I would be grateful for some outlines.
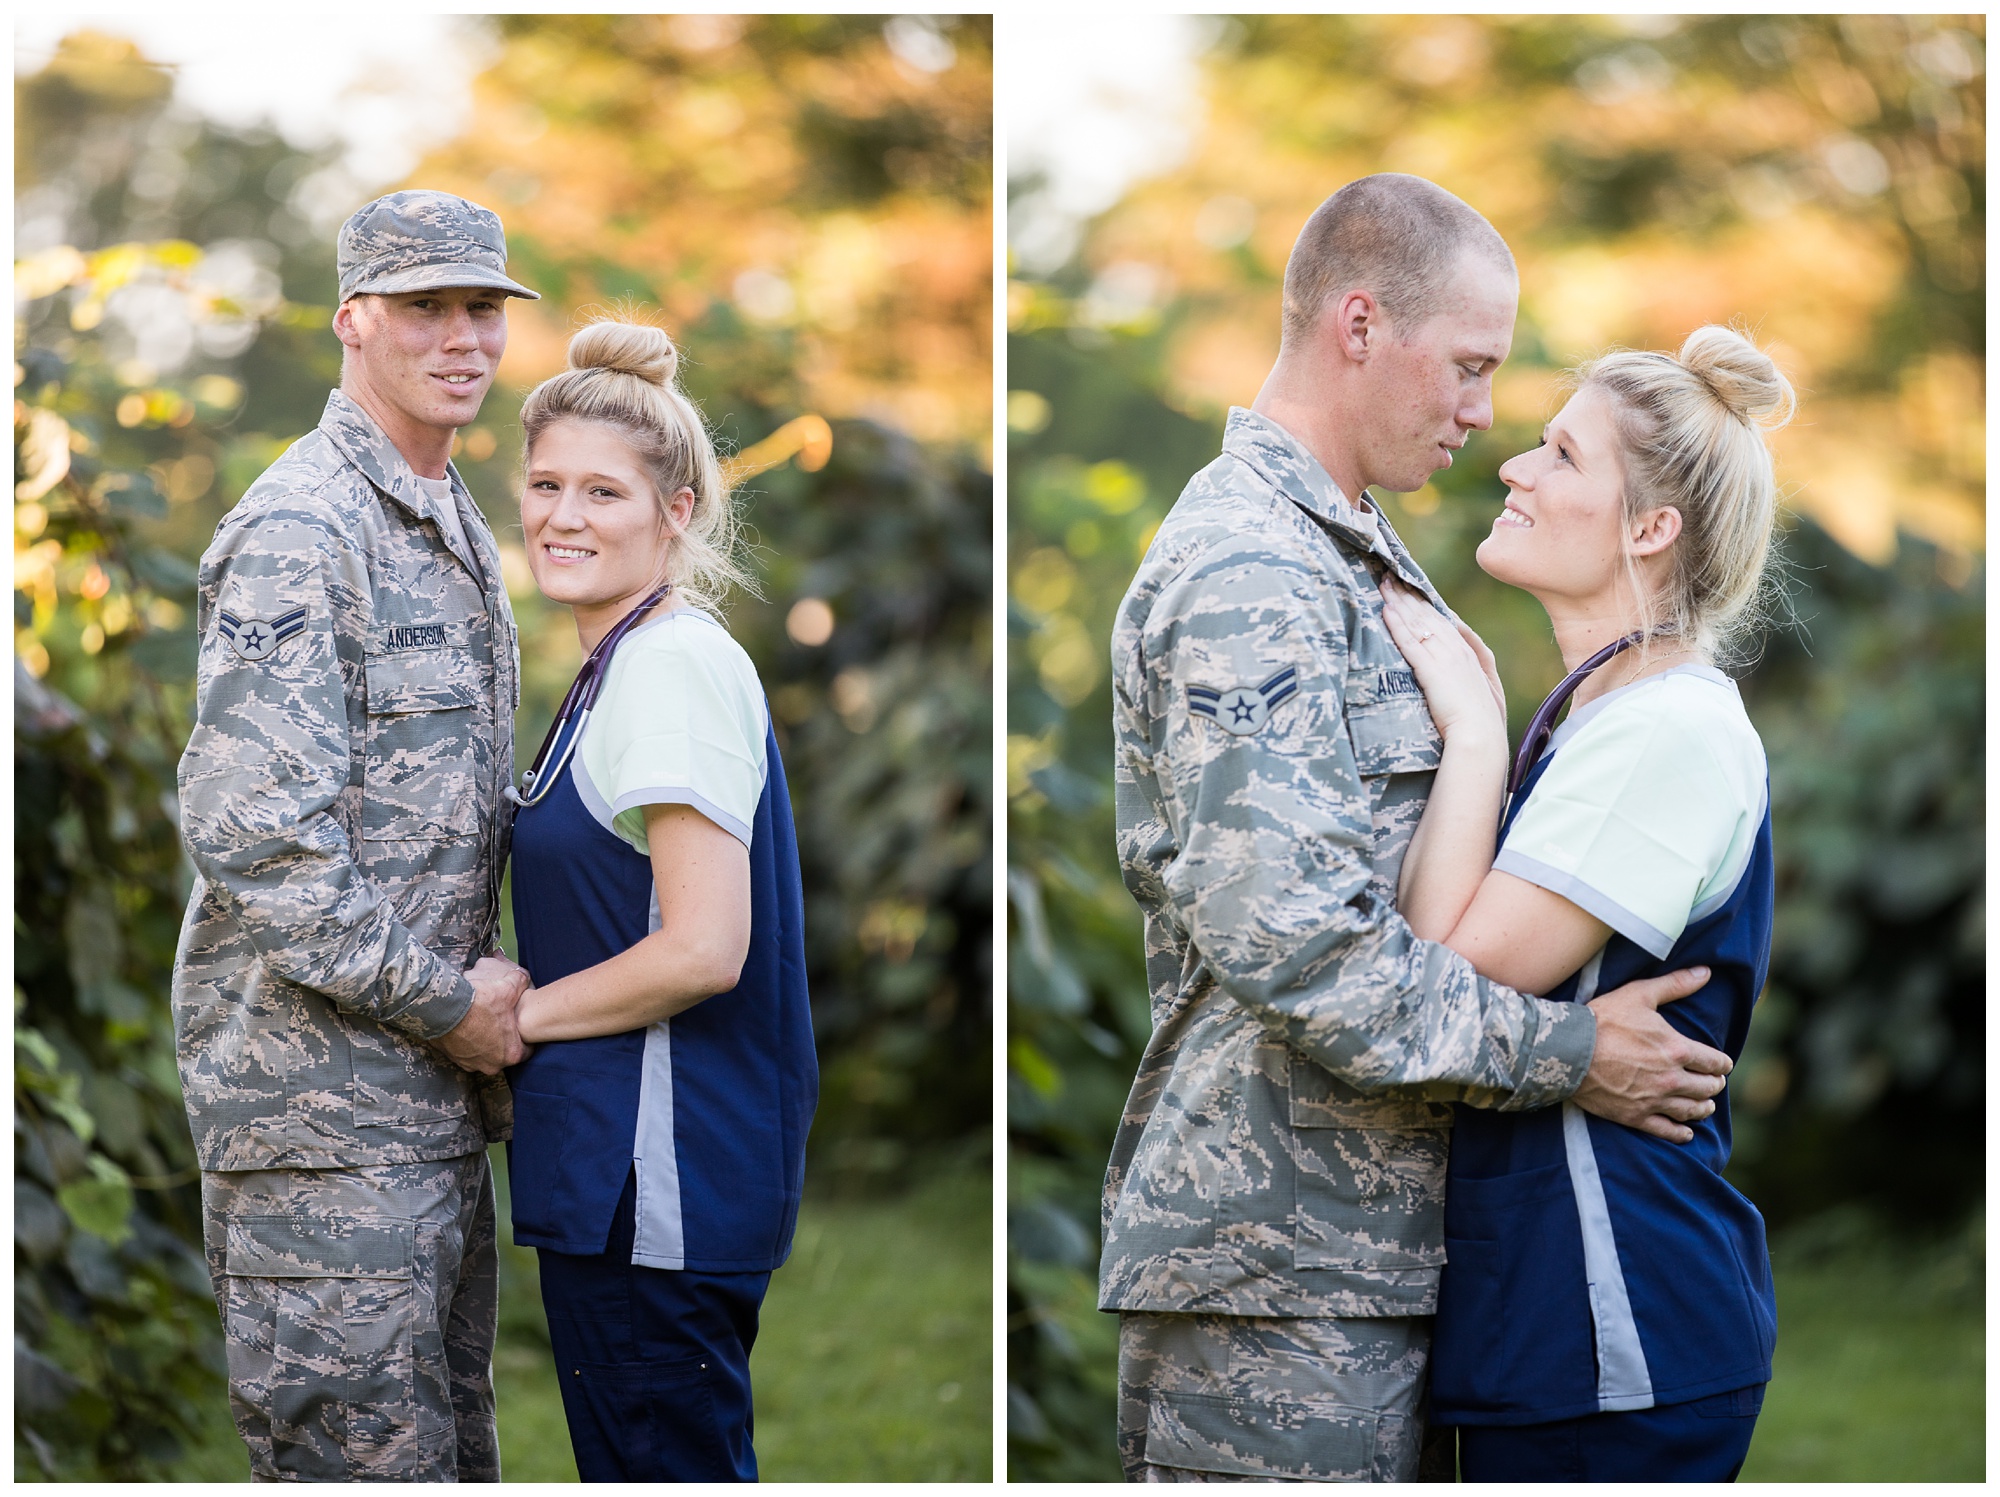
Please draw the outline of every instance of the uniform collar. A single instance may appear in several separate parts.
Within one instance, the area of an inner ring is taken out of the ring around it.
[[[331,391],[318,427],[362,473],[373,484],[418,517],[439,521],[431,497],[418,482],[412,467],[365,410],[337,388]],[[454,467],[447,463],[447,476],[455,490],[463,485]]]
[[[1443,608],[1443,604],[1396,534],[1378,503],[1365,513],[1349,500],[1317,459],[1287,429],[1265,416],[1244,407],[1230,408],[1222,449],[1246,463],[1284,497],[1312,515],[1320,524],[1359,551],[1376,554],[1399,578]]]
[[[448,549],[453,549],[451,537],[462,527],[445,523],[431,494],[427,492],[405,458],[363,408],[337,388],[331,391],[318,427],[366,479],[417,518],[428,520],[438,526]],[[464,485],[454,466],[447,462],[447,476],[455,495]],[[485,569],[476,558],[464,555],[459,558],[478,574]]]

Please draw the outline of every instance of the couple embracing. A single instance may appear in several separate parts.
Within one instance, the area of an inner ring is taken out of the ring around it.
[[[1122,604],[1112,638],[1118,829],[1126,883],[1144,908],[1153,1032],[1126,1107],[1106,1180],[1100,1306],[1120,1313],[1120,1454],[1132,1480],[1732,1480],[1744,1460],[1771,1366],[1776,1314],[1761,1217],[1722,1177],[1730,1139],[1725,1083],[1768,967],[1773,881],[1765,754],[1719,657],[1751,612],[1769,548],[1776,494],[1764,427],[1790,411],[1791,389],[1766,355],[1728,328],[1696,329],[1677,355],[1615,351],[1587,364],[1538,446],[1501,466],[1506,501],[1476,553],[1483,570],[1543,603],[1568,672],[1511,760],[1494,658],[1437,594],[1367,490],[1414,491],[1492,420],[1491,379],[1511,348],[1519,283],[1509,248],[1478,212],[1425,179],[1386,173],[1349,184],[1314,212],[1287,264],[1280,357],[1252,409],[1231,412],[1221,456],[1193,480],[1159,529]]]
[[[232,1410],[259,1480],[500,1480],[491,1369],[498,1297],[495,1198],[485,1148],[508,1137],[514,1241],[540,1249],[542,1291],[578,1468],[586,1480],[754,1479],[748,1358],[769,1276],[790,1248],[817,1079],[803,962],[800,878],[785,781],[756,670],[714,611],[733,584],[731,500],[703,419],[676,382],[676,348],[658,328],[599,321],[572,338],[567,369],[536,387],[523,408],[522,538],[537,587],[573,613],[586,661],[531,774],[511,785],[520,657],[496,540],[449,460],[455,432],[476,420],[507,341],[506,299],[537,294],[507,275],[505,237],[493,213],[448,193],[406,190],[361,208],[338,237],[341,380],[318,426],[269,468],[224,520],[201,563],[196,723],[179,770],[182,835],[197,873],[177,953],[173,998],[181,1076],[199,1162],[207,1255],[224,1329]],[[518,967],[496,940],[509,846]]]

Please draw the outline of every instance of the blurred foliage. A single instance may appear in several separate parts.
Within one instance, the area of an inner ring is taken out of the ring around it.
[[[490,205],[505,219],[515,271],[549,300],[511,309],[512,343],[503,377],[524,385],[558,371],[574,308],[629,298],[661,308],[697,363],[715,363],[720,339],[769,402],[781,397],[831,415],[873,417],[921,439],[987,443],[991,421],[991,42],[989,17],[518,15],[498,17],[502,58],[475,83],[475,112],[456,140],[423,163],[420,180]]]
[[[1009,1472],[1017,1479],[1114,1479],[1115,1318],[1094,1312],[1099,1183],[1149,1024],[1139,913],[1119,879],[1112,834],[1108,634],[1117,603],[1154,530],[1187,479],[1218,452],[1226,405],[1250,403],[1276,351],[1281,271],[1298,227],[1329,191],[1372,170],[1428,175],[1486,212],[1517,252],[1524,289],[1513,354],[1496,381],[1497,424],[1428,487],[1384,506],[1440,588],[1496,649],[1517,731],[1562,671],[1540,605],[1484,576],[1471,559],[1502,491],[1495,471],[1558,405],[1560,368],[1612,344],[1672,348],[1702,320],[1743,321],[1800,384],[1803,413],[1778,446],[1790,625],[1771,632],[1743,690],[1770,754],[1781,894],[1771,982],[1735,1085],[1736,1178],[1779,1227],[1858,1201],[1911,1228],[1961,1222],[1983,1185],[1984,459],[1983,20],[1904,17],[1530,18],[1286,16],[1219,21],[1201,67],[1204,121],[1185,164],[1132,188],[1088,230],[1070,262],[1009,286]]]
[[[498,533],[524,636],[523,758],[532,753],[578,660],[570,618],[535,595],[517,538],[515,410],[583,302],[619,296],[644,316],[657,302],[689,354],[691,388],[754,476],[743,492],[763,598],[740,599],[729,622],[763,674],[790,776],[807,888],[808,954],[824,1080],[809,1159],[819,1184],[896,1184],[927,1159],[983,1168],[990,1108],[990,479],[983,448],[985,327],[919,326],[943,297],[989,305],[984,267],[904,266],[913,218],[931,243],[987,242],[984,25],[772,18],[700,30],[709,18],[675,17],[687,65],[613,18],[514,18],[481,99],[542,112],[561,146],[546,239],[516,194],[464,188],[525,225],[515,272],[548,290],[457,458]],[[159,1478],[220,1399],[220,1355],[167,1000],[172,954],[192,875],[177,845],[174,773],[192,704],[194,563],[221,517],[262,470],[315,422],[340,362],[331,330],[334,226],[357,202],[329,200],[346,180],[333,158],[202,120],[172,101],[169,76],[121,39],[79,31],[17,88],[15,464],[16,844],[16,1475],[22,1479]],[[847,269],[869,338],[838,346],[819,302],[801,294],[798,317],[749,317],[780,298],[741,266],[792,266],[783,239],[802,222],[892,257],[820,260],[815,294],[838,301]],[[697,100],[732,129],[690,136],[652,114]],[[779,105],[803,155],[780,171],[761,120]],[[849,123],[838,174],[810,154],[839,133],[811,125],[813,109]],[[903,380],[925,383],[942,404],[893,400]],[[467,132],[506,145],[485,114]],[[694,238],[651,232],[677,214]],[[584,195],[591,163],[613,175]]]

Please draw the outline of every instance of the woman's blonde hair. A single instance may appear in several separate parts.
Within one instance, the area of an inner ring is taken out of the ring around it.
[[[1776,511],[1776,482],[1766,434],[1789,420],[1797,405],[1793,388],[1771,358],[1735,328],[1708,324],[1690,333],[1677,356],[1617,349],[1574,371],[1578,390],[1599,389],[1611,398],[1625,468],[1624,511],[1628,521],[1667,505],[1681,514],[1682,532],[1670,550],[1667,582],[1656,591],[1638,586],[1647,634],[1678,637],[1714,661],[1758,624]]]
[[[596,422],[615,429],[639,456],[654,485],[661,512],[673,537],[659,580],[673,582],[683,600],[714,609],[732,587],[755,593],[755,585],[735,557],[737,518],[711,436],[699,411],[677,383],[678,351],[665,330],[641,323],[604,319],[585,325],[568,343],[566,370],[537,385],[524,402],[522,418],[528,454],[548,427],[565,420]],[[683,487],[693,490],[693,505],[686,525],[674,533],[667,511],[668,500]]]

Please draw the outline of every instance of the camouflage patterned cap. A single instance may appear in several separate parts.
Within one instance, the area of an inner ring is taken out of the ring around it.
[[[412,189],[387,194],[362,207],[343,224],[338,237],[339,299],[343,301],[356,294],[409,292],[452,287],[488,287],[531,300],[540,295],[506,276],[506,242],[501,222],[493,212],[458,196],[434,190]]]

